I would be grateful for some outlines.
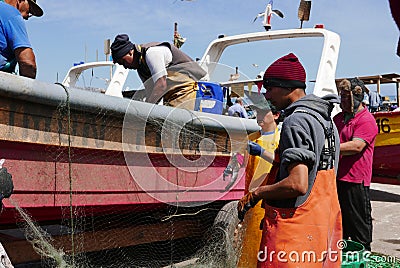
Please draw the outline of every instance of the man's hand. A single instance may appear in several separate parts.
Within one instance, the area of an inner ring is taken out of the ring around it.
[[[3,168],[0,169],[0,201],[4,198],[9,198],[13,192],[13,188],[14,188],[11,174],[7,172],[7,169],[3,167]]]
[[[251,141],[248,141],[248,144],[247,149],[250,155],[259,156],[261,156],[263,154],[264,150],[260,145],[255,142]]]
[[[238,212],[238,217],[240,221],[243,221],[246,213],[249,209],[254,207],[260,200],[259,198],[255,196],[253,192],[248,192],[240,201],[239,199],[238,208],[237,206]]]

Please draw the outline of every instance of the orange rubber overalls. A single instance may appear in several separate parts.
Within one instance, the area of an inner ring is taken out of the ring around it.
[[[340,208],[336,188],[336,178],[334,166],[326,170],[318,170],[314,184],[306,201],[298,207],[294,208],[277,208],[270,206],[264,202],[265,214],[263,221],[263,230],[257,267],[297,267],[302,268],[325,267],[341,267],[341,252],[338,245],[342,238],[342,225]],[[272,184],[275,180],[279,168],[280,162],[277,149],[275,155],[275,159],[274,164],[268,176],[268,184]]]

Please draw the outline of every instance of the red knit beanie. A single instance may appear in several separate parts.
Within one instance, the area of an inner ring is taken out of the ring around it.
[[[301,88],[305,89],[306,87],[305,80],[306,82],[306,74],[304,69],[298,58],[292,53],[291,53],[280,58],[274,62],[269,66],[265,72],[263,79],[263,85],[265,88],[270,87],[295,88]]]

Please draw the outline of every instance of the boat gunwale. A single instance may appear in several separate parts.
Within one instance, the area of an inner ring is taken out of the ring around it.
[[[124,118],[131,115],[135,118],[145,118],[149,120],[165,121],[166,119],[184,124],[208,130],[212,130],[233,133],[250,133],[258,131],[259,127],[254,120],[250,120],[222,115],[199,112],[142,102],[129,99],[110,96],[95,92],[88,91],[76,88],[68,88],[58,84],[51,84],[28,78],[6,73],[0,72],[0,96],[2,97],[18,99],[23,101],[57,107],[64,105],[69,101],[69,105],[71,110],[83,111],[95,114],[99,113],[119,118]]]

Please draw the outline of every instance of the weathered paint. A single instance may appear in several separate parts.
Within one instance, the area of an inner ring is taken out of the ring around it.
[[[70,204],[70,182],[72,182],[72,205],[82,213],[102,213],[113,207],[113,211],[128,208],[137,210],[141,207],[159,205],[160,201],[153,196],[172,203],[203,203],[219,199],[232,200],[240,198],[243,193],[244,181],[240,181],[228,192],[222,193],[227,183],[222,180],[222,174],[229,161],[232,144],[237,147],[245,143],[247,136],[239,132],[228,133],[222,129],[192,126],[180,130],[176,135],[162,136],[159,123],[150,120],[144,124],[141,117],[127,125],[120,115],[116,116],[112,113],[70,109],[70,128],[68,132],[68,120],[66,106],[62,103],[57,106],[3,97],[0,100],[0,134],[1,158],[6,159],[6,166],[13,177],[15,187],[12,198],[21,207],[28,210],[37,221],[59,219],[65,215],[65,210]],[[6,209],[0,218],[0,223],[15,223],[14,210],[9,200],[4,200]],[[155,183],[144,190],[138,183],[138,177]],[[126,157],[139,160],[129,164],[134,166],[135,174],[130,171],[126,161]],[[171,164],[171,160],[181,156],[188,161],[181,161],[178,166]],[[210,158],[207,169],[203,167],[203,162],[198,161],[201,157]],[[161,178],[169,182],[166,187],[157,183]],[[200,144],[205,139],[214,142],[215,147],[210,143]],[[149,162],[142,160],[149,158]]]
[[[399,158],[400,150],[400,112],[378,112],[374,114],[379,132],[376,139],[374,152],[373,167],[373,176],[372,181],[375,182],[395,184],[400,184],[400,156]]]

